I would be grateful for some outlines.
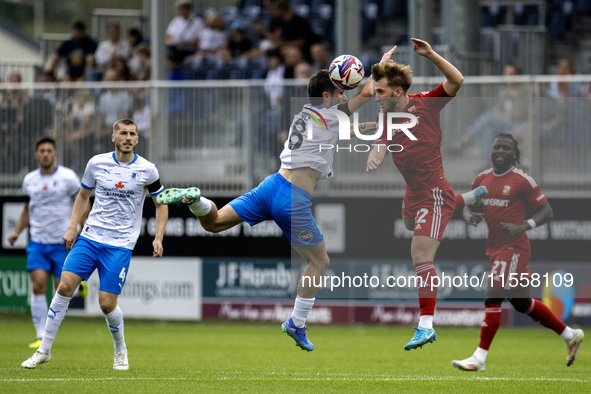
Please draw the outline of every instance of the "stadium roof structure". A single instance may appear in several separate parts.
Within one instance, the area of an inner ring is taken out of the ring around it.
[[[18,27],[5,18],[0,16],[0,52],[2,55],[1,61],[10,60],[24,60],[41,61],[40,48],[38,42],[25,35]]]

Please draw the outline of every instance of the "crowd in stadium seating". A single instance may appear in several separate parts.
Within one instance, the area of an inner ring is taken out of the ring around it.
[[[284,70],[283,78],[293,78],[297,63],[307,63],[313,72],[328,65],[333,37],[335,9],[334,0],[240,0],[237,7],[213,8],[194,10],[192,0],[179,0],[176,4],[178,14],[169,22],[164,39],[171,67],[169,71],[183,74],[183,79],[264,79],[270,69],[269,62],[279,58]],[[72,39],[63,42],[49,61],[49,71],[55,71],[58,59],[64,58],[67,64],[66,80],[81,80],[100,81],[107,68],[116,68],[119,72],[119,80],[146,80],[150,78],[150,47],[139,28],[130,28],[124,35],[115,21],[107,25],[107,37],[98,43],[86,34],[84,22],[76,22],[72,27]],[[508,6],[487,5],[482,7],[482,27],[495,26],[507,23],[519,25],[546,25],[551,36],[560,40],[569,29],[574,12],[591,13],[591,0],[548,0],[545,8],[546,20],[540,23],[540,8],[534,4],[519,4]],[[364,42],[374,34],[377,20],[407,19],[408,7],[406,0],[361,0],[362,38]],[[84,68],[91,63],[94,67]]]

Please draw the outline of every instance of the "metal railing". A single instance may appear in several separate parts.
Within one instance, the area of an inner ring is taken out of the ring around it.
[[[2,73],[0,76],[2,80],[7,81],[10,74],[14,72],[18,73],[21,77],[23,82],[32,82],[36,81],[37,73],[42,69],[43,65],[41,61],[39,61],[28,59],[4,59],[0,61],[0,69]]]
[[[0,84],[0,194],[20,194],[23,175],[37,167],[33,155],[35,139],[44,134],[57,136],[59,147],[59,162],[82,174],[86,163],[92,155],[114,149],[109,135],[114,118],[133,117],[140,125],[141,140],[136,151],[155,163],[166,186],[198,185],[210,196],[235,196],[247,191],[280,167],[278,157],[292,117],[305,99],[305,82],[287,81],[281,85],[265,85],[265,81],[201,81],[126,83]],[[443,137],[441,148],[446,176],[456,191],[467,190],[476,174],[490,166],[490,149],[493,136],[500,132],[512,132],[520,142],[523,168],[534,177],[548,196],[591,197],[591,99],[587,97],[591,76],[575,76],[561,79],[551,76],[524,76],[508,79],[501,77],[467,77],[459,95],[441,111]],[[406,185],[388,156],[379,171],[364,173],[367,154],[346,146],[368,142],[353,139],[339,142],[344,148],[335,154],[334,179],[320,182],[315,193],[332,196],[402,196]],[[443,81],[441,77],[415,78],[411,93],[431,89]],[[373,100],[359,111],[361,121],[374,121],[379,108]],[[584,97],[552,97],[567,87],[571,95]],[[509,87],[518,97],[502,98]],[[272,105],[270,97],[282,98]]]

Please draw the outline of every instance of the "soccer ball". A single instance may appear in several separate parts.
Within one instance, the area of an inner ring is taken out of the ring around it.
[[[360,60],[354,56],[346,54],[337,57],[332,61],[329,70],[329,75],[332,82],[337,88],[347,90],[353,89],[360,85],[364,77],[364,67]]]

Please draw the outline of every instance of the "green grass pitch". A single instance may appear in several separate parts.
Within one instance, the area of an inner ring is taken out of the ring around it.
[[[225,322],[158,322],[126,319],[125,331],[130,365],[130,371],[112,370],[113,344],[104,320],[68,316],[62,326],[52,349],[52,361],[33,370],[22,369],[19,364],[33,353],[26,345],[33,339],[34,333],[29,316],[4,314],[0,318],[0,392],[14,393],[27,392],[115,392],[303,392],[317,391],[348,392],[521,392],[570,392],[591,392],[591,343],[583,342],[576,362],[570,367],[565,367],[566,351],[562,338],[542,327],[518,329],[500,329],[489,353],[486,372],[471,373],[455,370],[450,363],[452,359],[462,359],[471,355],[478,343],[479,330],[474,328],[437,328],[437,342],[406,353],[402,348],[415,331],[410,327],[374,326],[339,326],[313,325],[308,334],[316,349],[309,353],[296,348],[292,339],[281,333],[279,322],[274,324]]]

